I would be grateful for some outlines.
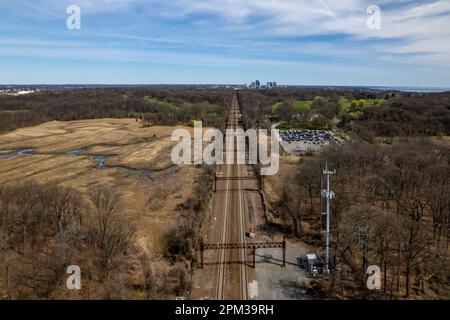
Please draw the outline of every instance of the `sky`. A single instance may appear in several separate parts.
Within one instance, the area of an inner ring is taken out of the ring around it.
[[[273,81],[286,85],[410,86],[419,87],[450,87],[450,0],[411,1],[403,0],[153,0],[0,0],[0,84],[244,84],[258,79],[262,82]],[[73,4],[80,8],[80,29],[69,29],[66,21],[73,22],[66,9]]]

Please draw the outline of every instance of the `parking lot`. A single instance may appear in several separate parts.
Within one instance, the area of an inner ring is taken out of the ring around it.
[[[339,139],[335,137],[329,132],[321,130],[310,130],[307,129],[303,130],[286,130],[280,131],[281,144],[284,149],[287,153],[301,155],[310,152],[315,152],[319,151],[322,147],[326,145],[331,144],[341,145],[342,143]]]

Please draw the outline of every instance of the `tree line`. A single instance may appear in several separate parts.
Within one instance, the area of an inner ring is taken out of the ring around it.
[[[178,296],[184,296],[186,292],[191,290],[190,276],[197,263],[197,251],[203,230],[202,229],[207,218],[207,214],[209,209],[209,204],[212,194],[215,172],[213,166],[207,166],[205,165],[201,168],[202,172],[195,182],[193,194],[177,207],[174,213],[175,217],[174,221],[166,233],[164,239],[164,245],[166,249],[165,255],[167,259],[176,265],[184,267],[178,267],[179,280],[174,286],[174,290]]]
[[[143,116],[150,117],[152,124],[169,125],[180,123],[184,124],[190,120],[203,120],[206,125],[215,125],[220,123],[230,99],[231,91],[224,89],[209,89],[175,88],[171,89],[157,88],[106,88],[104,89],[85,89],[49,91],[23,96],[0,96],[0,131],[7,131],[22,127],[30,126],[52,120],[65,121],[102,118],[117,118]],[[173,108],[164,108],[165,105],[173,106]]]
[[[120,197],[114,190],[103,187],[92,188],[89,192],[87,203],[76,190],[49,184],[38,184],[31,181],[15,186],[1,186],[0,191],[0,268],[1,272],[0,283],[0,294],[3,299],[54,299],[71,297],[66,287],[66,270],[69,265],[78,265],[82,271],[82,290],[74,294],[79,298],[97,299],[101,298],[112,299],[125,297],[129,291],[131,281],[121,269],[128,264],[135,264],[143,277],[149,274],[148,259],[145,254],[141,254],[133,244],[134,229],[120,217]],[[141,281],[142,289],[149,291],[151,287],[151,279]]]
[[[272,122],[285,122],[296,128],[323,129],[329,129],[338,128],[367,141],[372,141],[377,137],[416,136],[441,136],[450,134],[450,93],[396,93],[376,92],[360,89],[348,89],[301,88],[264,90],[240,90],[240,97],[244,124],[247,128],[252,127],[269,127]],[[377,99],[383,102],[376,105],[352,106],[356,102],[362,102],[366,99]],[[311,107],[304,110],[295,107],[295,101],[311,101]],[[341,99],[354,100],[348,109],[341,104]]]
[[[351,119],[348,117],[343,118],[340,124],[341,127],[353,132],[364,139],[369,141],[375,137],[380,136],[394,137],[397,136],[429,136],[450,135],[450,93],[439,93],[435,94],[418,95],[413,97],[396,97],[388,100],[386,104],[379,106],[366,108],[360,117],[356,119]]]

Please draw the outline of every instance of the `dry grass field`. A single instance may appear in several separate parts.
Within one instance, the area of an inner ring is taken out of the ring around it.
[[[173,166],[170,156],[173,143],[169,140],[174,127],[158,127],[140,128],[138,123],[133,119],[102,119],[65,122],[52,121],[38,126],[20,129],[0,136],[0,180],[2,184],[18,184],[30,180],[42,183],[51,182],[67,187],[78,189],[86,196],[89,188],[98,185],[112,186],[121,194],[123,217],[137,228],[137,239],[140,246],[155,255],[161,254],[162,250],[160,238],[170,225],[175,207],[186,199],[192,193],[193,181],[201,171],[193,166]],[[10,155],[18,149],[32,149],[31,154]],[[103,169],[98,167],[97,156],[105,156]]]

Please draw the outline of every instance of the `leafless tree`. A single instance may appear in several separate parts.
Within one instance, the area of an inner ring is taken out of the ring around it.
[[[424,260],[429,258],[429,252],[430,240],[426,231],[426,227],[422,221],[413,219],[410,217],[402,217],[400,219],[400,226],[402,226],[399,233],[401,244],[402,255],[405,265],[405,291],[406,289],[405,297],[409,297],[410,293],[410,286],[411,274],[415,266]]]
[[[95,207],[96,213],[94,217],[94,225],[97,231],[100,243],[103,243],[114,220],[114,218],[120,205],[120,195],[111,188],[101,187],[97,187],[89,190],[89,197]]]
[[[379,263],[382,268],[383,272],[383,290],[386,295],[387,289],[387,280],[389,267],[393,260],[394,248],[395,243],[398,232],[399,225],[395,214],[389,213],[383,213],[376,218],[374,236],[374,242],[376,250],[376,254],[379,259]]]
[[[70,225],[81,225],[82,221],[81,208],[81,202],[79,196],[72,190],[65,188],[58,188],[52,187],[45,191],[50,193],[52,197],[50,202],[51,208],[51,217],[56,223],[58,228],[58,232],[63,232]]]
[[[97,244],[103,251],[103,262],[109,278],[110,273],[114,266],[113,263],[115,258],[119,255],[124,253],[135,232],[134,227],[124,221],[118,214],[120,207],[120,195],[112,189],[103,187],[99,187],[90,190],[90,198],[96,209],[96,213],[94,219],[95,236]]]
[[[431,209],[433,222],[433,236],[436,247],[436,256],[438,256],[441,250],[441,241],[443,232],[449,223],[450,213],[449,214],[450,208],[450,180],[448,168],[443,165],[434,165],[430,174],[430,181],[426,195],[430,209]]]
[[[349,210],[343,214],[343,218],[340,225],[342,231],[340,236],[345,239],[351,248],[360,247],[361,256],[361,263],[358,276],[359,278],[361,288],[364,292],[366,288],[365,281],[365,274],[370,261],[369,254],[371,244],[372,244],[376,229],[375,228],[375,222],[378,216],[383,214],[379,208],[372,206],[357,205],[349,208]]]

